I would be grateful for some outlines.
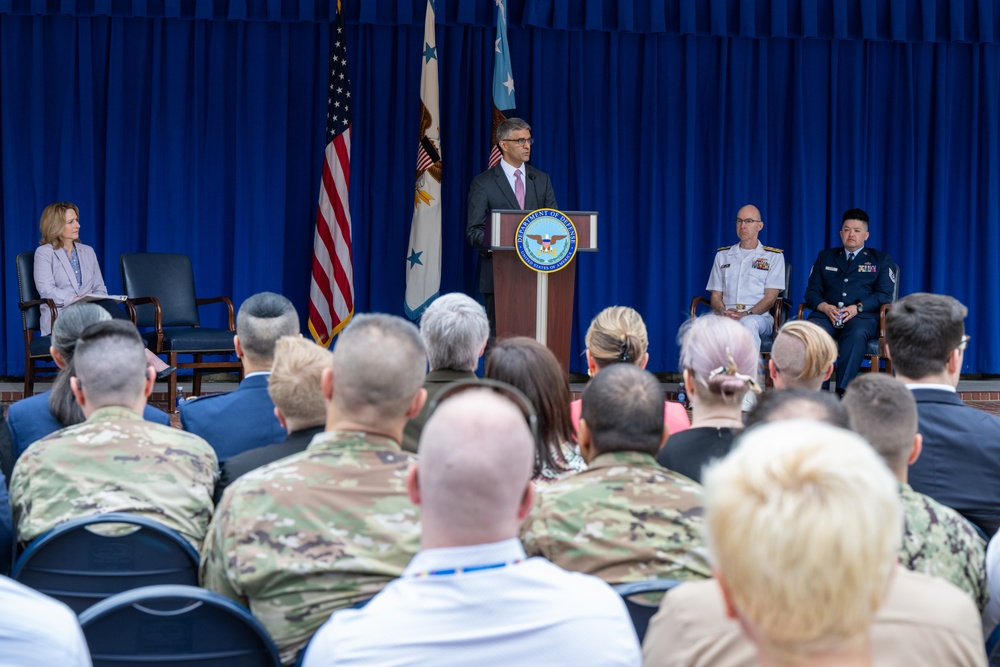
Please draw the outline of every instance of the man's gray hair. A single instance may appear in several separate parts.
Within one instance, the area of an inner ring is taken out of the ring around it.
[[[237,316],[237,334],[242,348],[246,356],[257,362],[269,364],[273,361],[275,343],[283,336],[298,335],[300,331],[298,314],[292,302],[282,295],[271,292],[263,292],[251,296],[242,303]]]
[[[489,336],[489,324],[483,306],[465,294],[451,293],[438,298],[428,307],[421,318],[420,332],[427,349],[431,369],[438,370],[474,371],[478,365],[479,357]]]
[[[334,402],[342,413],[352,415],[358,419],[374,416],[390,420],[404,417],[413,398],[422,387],[426,374],[427,361],[424,345],[417,327],[410,322],[399,317],[385,314],[366,314],[355,316],[349,325],[339,334],[333,353]]]
[[[505,120],[497,127],[497,140],[499,141],[508,139],[514,132],[521,130],[531,130],[531,126],[527,122],[522,119],[514,117]]]
[[[116,406],[131,406],[142,397],[147,377],[147,366],[144,343],[134,325],[126,320],[111,320],[92,324],[85,329],[77,343],[73,361],[74,375],[86,396],[89,403],[95,407]]]

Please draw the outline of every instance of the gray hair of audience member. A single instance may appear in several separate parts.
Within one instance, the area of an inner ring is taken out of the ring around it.
[[[103,308],[93,303],[76,303],[68,306],[60,311],[51,333],[51,345],[58,353],[64,364],[53,383],[48,402],[50,414],[64,427],[83,422],[86,418],[72,391],[70,380],[73,374],[73,358],[77,342],[84,329],[94,323],[111,320],[111,315]]]
[[[825,423],[849,431],[851,426],[848,412],[837,398],[829,392],[815,391],[800,389],[783,389],[768,391],[759,396],[756,404],[747,415],[746,428],[762,424],[801,419]]]
[[[480,357],[489,336],[489,323],[483,306],[465,294],[451,293],[437,298],[423,313],[420,323],[420,332],[426,347],[431,370],[475,371]]]
[[[332,352],[300,336],[287,336],[279,339],[275,345],[275,353],[268,385],[268,392],[275,406],[280,409],[289,431],[293,431],[326,423],[326,407],[323,397],[321,383],[323,371],[332,366]]]
[[[282,295],[271,292],[262,292],[253,295],[245,300],[238,311],[236,326],[240,344],[246,356],[259,363],[270,363],[273,358],[275,345],[278,339],[285,336],[298,335],[300,331],[298,314],[292,302]]]
[[[852,429],[868,441],[893,472],[897,473],[907,468],[913,448],[914,438],[918,430],[918,409],[913,395],[900,380],[886,374],[863,374],[852,381],[845,392],[842,403],[850,417]]]
[[[375,420],[404,418],[415,395],[422,387],[426,375],[427,361],[424,345],[416,326],[400,317],[384,314],[355,315],[351,322],[338,336],[332,358],[334,392],[333,401],[342,415],[367,423]]]
[[[97,408],[109,406],[133,406],[143,395],[148,377],[144,343],[132,322],[113,319],[90,325],[83,331],[77,344],[73,361],[74,375],[90,406]]]
[[[470,389],[444,400],[432,414],[423,429],[419,445],[419,457],[415,473],[411,468],[411,484],[415,483],[419,490],[424,547],[442,538],[467,544],[494,542],[516,536],[522,519],[518,512],[531,488],[535,454],[534,439],[521,410],[507,399],[489,390]]]
[[[756,643],[766,645],[770,653],[788,663],[817,652],[861,648],[867,640],[870,625],[886,593],[902,535],[903,520],[896,480],[871,447],[856,434],[821,423],[801,420],[768,424],[749,431],[729,456],[709,466],[704,474],[706,536],[713,563],[728,600]]]
[[[960,345],[964,331],[964,320],[968,312],[967,307],[951,296],[927,293],[915,293],[900,299],[889,308],[886,317],[886,342],[889,348],[889,354],[896,372],[909,379],[917,380],[944,372],[947,363],[954,350]]]
[[[515,132],[519,130],[531,130],[531,126],[521,118],[513,117],[505,120],[498,126],[496,135],[498,141],[506,140]]]
[[[662,387],[652,374],[633,365],[620,363],[608,366],[590,380],[582,395],[581,418],[591,436],[591,442],[597,454],[621,451],[636,451],[656,455],[664,439],[664,396]]]
[[[757,376],[759,363],[759,357],[750,333],[735,321],[729,318],[713,314],[706,314],[684,324],[679,332],[681,369],[690,371],[698,385],[696,389],[699,399],[708,404],[738,404]]]
[[[838,354],[838,348],[831,336],[820,327],[805,320],[795,320],[785,324],[780,330],[772,345],[771,358],[777,370],[784,389],[800,388],[804,389],[819,390]]]

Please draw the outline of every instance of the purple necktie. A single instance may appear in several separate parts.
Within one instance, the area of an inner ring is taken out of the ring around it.
[[[525,190],[523,181],[521,177],[521,172],[519,169],[515,171],[515,189],[514,187],[515,194],[519,207],[523,210],[525,206]]]

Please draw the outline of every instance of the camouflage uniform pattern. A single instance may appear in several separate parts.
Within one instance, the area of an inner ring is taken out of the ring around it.
[[[10,491],[20,541],[27,543],[57,525],[70,519],[112,512],[126,512],[156,520],[177,531],[199,549],[214,509],[212,498],[218,467],[215,451],[203,439],[183,431],[144,420],[142,416],[125,407],[105,407],[94,412],[85,422],[57,431],[31,445],[17,461],[12,477]]]
[[[908,484],[900,483],[900,496],[904,512],[904,535],[898,559],[904,568],[947,580],[973,597],[981,614],[988,602],[989,594],[986,577],[985,554],[985,543],[974,528],[957,512],[914,490]]]
[[[337,431],[318,434],[305,451],[264,466],[237,479],[225,492],[202,547],[201,584],[247,606],[274,638],[285,664],[293,664],[296,655],[331,613],[377,594],[387,582],[399,577],[419,547],[420,528],[418,508],[411,503],[406,492],[406,472],[416,459],[388,437],[357,432]]]
[[[703,508],[702,487],[688,478],[660,466],[650,454],[631,451],[603,453],[592,459],[587,470],[564,478],[539,491],[531,514],[522,527],[521,538],[528,556],[541,555],[565,569],[595,575],[612,584],[656,578],[670,578],[683,581],[710,578],[711,571],[702,542]]]

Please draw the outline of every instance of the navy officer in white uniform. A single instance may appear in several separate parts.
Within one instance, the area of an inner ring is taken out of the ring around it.
[[[711,307],[715,313],[735,320],[750,331],[759,355],[760,351],[760,335],[771,332],[774,324],[770,311],[778,296],[785,286],[785,271],[782,250],[766,246],[759,241],[758,236],[764,225],[759,211],[754,205],[747,205],[738,210],[736,221],[736,230],[740,240],[738,244],[720,248],[715,257],[706,289],[711,292]]]

